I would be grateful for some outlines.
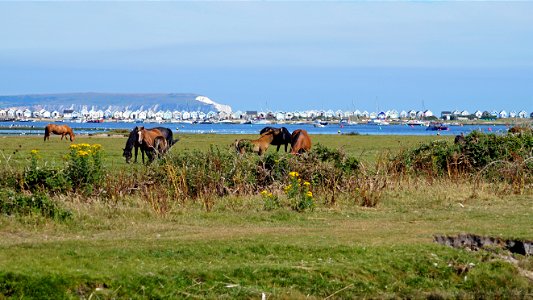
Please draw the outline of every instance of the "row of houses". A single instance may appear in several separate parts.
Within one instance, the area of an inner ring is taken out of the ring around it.
[[[103,110],[83,108],[79,111],[68,109],[61,111],[41,109],[36,110],[11,108],[9,109],[0,109],[0,118],[5,120],[28,119],[32,118],[39,119],[88,120],[135,120],[139,121],[150,120],[162,121],[181,120],[224,120],[228,119],[241,120],[259,119],[276,120],[298,120],[302,119],[311,120],[318,118],[325,119],[350,119],[354,118],[375,119],[439,119],[431,110],[416,110],[402,111],[390,110],[378,112],[370,112],[357,110],[353,111],[313,110],[289,112],[277,111],[238,111],[234,112],[212,111],[205,113],[200,111],[140,110]],[[511,110],[508,114],[505,110],[499,111],[476,111],[472,113],[465,110],[461,111],[442,111],[440,119],[447,120],[513,118],[533,118],[533,112],[529,114],[524,110],[517,112]]]
[[[266,112],[248,111],[243,113],[239,111],[234,113],[234,119],[241,119],[249,117],[254,117],[262,119],[290,120],[293,119],[312,119],[316,118],[335,119],[349,119],[353,118],[372,119],[410,119],[414,120],[433,119],[439,119],[431,110],[412,110],[399,112],[395,110],[390,110],[378,112],[372,112],[356,110],[355,111],[329,110],[325,111],[321,110],[309,110],[311,111],[293,112]],[[499,112],[495,111],[477,111],[472,114],[465,110],[461,111],[456,110],[454,111],[442,111],[440,119],[447,120],[478,119],[487,118],[485,119],[508,118],[533,118],[533,111],[529,114],[523,110],[518,112],[512,111],[509,113],[503,110]]]

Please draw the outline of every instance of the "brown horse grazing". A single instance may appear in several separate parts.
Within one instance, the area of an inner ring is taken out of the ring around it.
[[[311,140],[306,130],[300,129],[296,129],[298,130],[293,131],[291,139],[291,154],[301,154],[310,150],[311,148]]]
[[[142,127],[138,127],[138,141],[140,145],[142,151],[146,152],[148,158],[148,162],[152,162],[156,157],[159,157],[167,152],[169,148],[167,140],[162,134],[160,130],[155,129],[147,130]]]
[[[274,138],[274,131],[272,128],[261,134],[261,137],[255,140],[244,139],[236,140],[234,144],[235,148],[238,153],[243,154],[246,152],[254,152],[259,154],[257,155],[261,155],[266,152],[271,143]]]
[[[45,128],[44,141],[49,140],[51,132],[52,133],[57,135],[61,135],[61,140],[66,136],[64,135],[69,135],[70,139],[70,141],[74,141],[75,136],[73,131],[72,128],[67,125],[48,124]]]

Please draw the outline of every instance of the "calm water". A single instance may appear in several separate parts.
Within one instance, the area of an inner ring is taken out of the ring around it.
[[[462,133],[467,134],[475,130],[490,133],[505,133],[509,127],[503,125],[472,125],[456,126],[452,125],[448,126],[449,130],[440,132],[427,130],[425,126],[389,125],[384,126],[363,124],[341,126],[337,124],[318,128],[310,124],[295,125],[291,124],[268,125],[250,124],[194,124],[166,123],[162,124],[150,123],[141,124],[117,122],[103,123],[72,123],[66,122],[61,124],[67,124],[73,128],[75,132],[79,134],[98,133],[104,132],[110,129],[124,129],[131,130],[137,125],[149,128],[160,126],[169,128],[178,133],[199,134],[205,134],[209,133],[218,134],[257,134],[264,126],[285,127],[291,132],[296,129],[305,129],[311,134],[343,134],[356,133],[364,135],[436,135],[439,133],[442,135],[456,135]],[[44,134],[43,128],[49,122],[1,122],[0,127],[11,127],[11,129],[0,129],[0,135],[40,135]],[[28,128],[32,126],[36,129]]]

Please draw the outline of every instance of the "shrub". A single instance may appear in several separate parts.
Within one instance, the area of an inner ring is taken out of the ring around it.
[[[26,215],[38,214],[44,217],[59,220],[65,220],[71,217],[72,213],[61,208],[44,193],[36,193],[29,195],[25,195],[8,190],[0,190],[0,213],[8,215]]]
[[[458,171],[462,173],[478,171],[495,161],[522,162],[533,155],[533,135],[529,134],[515,135],[505,135],[485,134],[475,131],[465,137],[464,143],[460,144],[453,144],[443,140],[435,141],[425,144],[411,150],[404,151],[391,159],[396,162],[393,165],[397,171],[403,171],[410,170],[415,172],[420,171],[428,173],[441,175],[448,174],[453,171]]]
[[[98,186],[104,175],[102,160],[101,145],[97,144],[92,145],[86,144],[72,144],[70,147],[70,151],[67,157],[67,161],[65,171],[67,177],[72,186],[75,191],[83,191],[87,193],[91,193],[95,186]]]
[[[252,195],[264,190],[282,190],[290,172],[298,172],[301,180],[309,182],[318,188],[316,192],[334,195],[336,189],[354,190],[353,179],[359,168],[359,162],[355,158],[346,156],[343,152],[318,145],[315,150],[303,155],[291,155],[284,153],[273,152],[260,156],[250,153],[239,155],[232,151],[212,147],[206,151],[184,151],[165,156],[158,164],[151,165],[147,171],[150,182],[168,191],[169,195],[180,202],[190,199],[203,201],[207,210],[211,208],[214,198],[227,195]],[[303,210],[313,206],[302,202],[294,205],[295,210]],[[264,209],[270,209],[276,203],[269,203]],[[309,201],[314,197],[310,197],[303,199]],[[331,204],[335,202],[332,196]],[[145,201],[152,201],[146,197]]]
[[[479,174],[492,181],[507,182],[515,186],[514,191],[519,193],[529,184],[533,184],[533,134],[529,133],[500,135],[492,134],[485,134],[475,131],[465,137],[464,142],[456,144],[442,140],[427,143],[410,150],[405,150],[391,158],[388,170],[394,173],[423,174],[430,176],[444,176],[453,177],[474,174]]]
[[[25,169],[22,182],[24,187],[25,188],[31,191],[46,191],[54,193],[57,192],[63,192],[70,189],[71,185],[67,179],[62,169],[58,169],[44,166],[40,164],[40,156],[37,150],[32,150],[30,153],[30,165]]]

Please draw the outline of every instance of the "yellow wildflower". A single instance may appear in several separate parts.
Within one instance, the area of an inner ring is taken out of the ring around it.
[[[90,155],[89,154],[89,152],[87,151],[79,150],[77,153],[77,155],[81,157],[86,156]]]
[[[289,176],[295,178],[293,177],[298,177],[299,176],[298,172],[292,171],[294,172],[290,172],[289,175]]]
[[[74,149],[74,150],[79,148],[79,144],[71,144],[70,147],[70,149]]]
[[[260,193],[262,196],[267,196],[268,195],[268,191],[264,190]]]
[[[310,191],[309,191],[305,194],[309,197],[313,197],[313,193]]]
[[[310,182],[306,181],[302,184],[304,184],[304,186],[310,186]]]
[[[101,149],[101,145],[99,144],[94,144],[90,147],[95,151],[97,151]]]
[[[39,151],[35,149],[34,149],[32,150],[31,151],[32,156],[33,155],[37,155]]]
[[[270,194],[269,192],[267,196],[271,198],[272,196],[273,198],[273,193],[270,192]]]
[[[287,192],[292,188],[292,185],[291,184],[287,185],[284,189],[286,193]]]

